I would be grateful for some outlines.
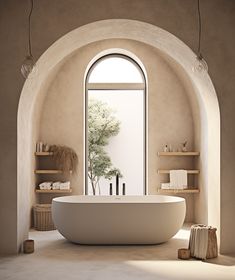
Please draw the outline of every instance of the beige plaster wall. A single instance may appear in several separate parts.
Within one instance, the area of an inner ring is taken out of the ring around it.
[[[183,80],[179,79],[178,74],[162,56],[162,54],[154,48],[139,42],[128,40],[115,40],[106,40],[91,44],[80,49],[61,66],[46,93],[41,113],[41,119],[39,133],[39,139],[45,142],[52,144],[68,145],[74,148],[78,154],[80,163],[78,173],[70,178],[72,183],[74,195],[83,193],[84,187],[84,152],[85,148],[84,144],[84,105],[85,101],[84,82],[84,77],[88,64],[96,55],[104,50],[114,48],[124,49],[132,53],[140,59],[146,70],[148,87],[147,92],[147,170],[148,194],[156,194],[161,182],[165,182],[169,181],[169,176],[157,174],[157,169],[180,168],[184,168],[193,169],[194,163],[192,158],[161,158],[157,156],[157,152],[162,150],[165,143],[171,143],[175,150],[186,138],[188,141],[188,149],[194,150],[194,128],[191,105],[188,98],[189,94],[185,88]],[[193,195],[187,195],[187,221],[194,221],[194,212]],[[40,202],[49,202],[52,196],[40,195]],[[190,176],[190,185],[194,185],[194,176]],[[48,180],[48,176],[40,176],[39,180]],[[40,164],[45,166],[50,163],[41,160]]]
[[[17,172],[16,158],[17,152],[16,148],[17,134],[17,110],[20,93],[24,82],[19,70],[27,49],[27,22],[28,0],[1,0],[0,5],[0,35],[1,41],[0,50],[1,61],[0,68],[1,72],[0,79],[1,86],[0,91],[0,115],[0,152],[0,222],[1,226],[0,237],[0,253],[15,253],[17,249],[16,243],[17,237]],[[33,52],[36,59],[56,40],[71,30],[90,22],[110,18],[121,18],[136,19],[154,24],[172,33],[181,39],[190,47],[195,50],[197,41],[196,0],[182,0],[164,1],[160,0],[150,1],[134,0],[104,1],[94,0],[85,1],[79,0],[63,0],[51,1],[41,0],[35,2],[35,7],[32,24]],[[221,196],[221,221],[222,225],[221,236],[221,248],[223,252],[235,252],[234,236],[235,232],[234,213],[235,190],[234,185],[235,178],[234,167],[234,146],[235,140],[234,125],[235,113],[234,109],[235,97],[233,93],[235,89],[233,78],[235,74],[235,57],[234,53],[235,45],[235,37],[230,35],[234,34],[235,16],[235,0],[204,0],[201,5],[203,25],[202,47],[204,55],[209,65],[209,73],[216,88],[219,100],[221,112]]]

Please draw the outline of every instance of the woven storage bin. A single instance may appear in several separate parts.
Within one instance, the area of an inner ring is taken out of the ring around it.
[[[43,231],[47,231],[54,230],[56,229],[53,222],[52,218],[51,209],[51,204],[37,204],[33,207],[34,217],[34,226],[36,230]]]

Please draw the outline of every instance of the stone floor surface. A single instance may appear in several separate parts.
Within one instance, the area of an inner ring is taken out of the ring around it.
[[[202,261],[193,259],[187,261],[177,260],[177,250],[188,246],[189,230],[189,226],[184,226],[171,240],[163,244],[158,245],[138,246],[94,246],[76,245],[69,242],[60,235],[58,231],[50,231],[46,232],[30,231],[30,238],[35,239],[35,252],[32,254],[21,254],[17,256],[4,257],[0,259],[0,280],[70,280],[74,279],[79,280],[137,280],[169,280],[173,279],[180,280],[235,280],[235,257],[231,256],[219,256],[218,258],[206,261]]]

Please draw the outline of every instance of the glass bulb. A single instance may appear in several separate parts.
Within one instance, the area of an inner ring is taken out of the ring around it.
[[[194,64],[192,68],[193,72],[197,73],[208,72],[208,66],[206,62],[202,56],[200,55],[201,56],[197,56],[195,60]]]
[[[35,76],[36,69],[36,65],[34,61],[33,56],[29,55],[28,55],[23,62],[21,68],[21,72],[23,76],[25,79],[29,78],[33,78],[34,74]]]

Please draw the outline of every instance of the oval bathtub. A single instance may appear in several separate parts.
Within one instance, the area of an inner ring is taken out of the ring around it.
[[[72,242],[82,244],[156,244],[165,242],[175,235],[181,227],[184,221],[186,209],[185,200],[184,198],[170,196],[156,195],[148,196],[69,196],[54,198],[52,202],[52,217],[56,227],[61,234],[67,239]]]

